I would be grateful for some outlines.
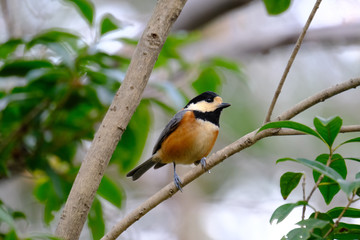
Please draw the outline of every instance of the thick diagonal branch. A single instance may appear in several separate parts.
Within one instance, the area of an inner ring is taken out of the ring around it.
[[[142,94],[147,83],[151,72],[172,25],[179,15],[186,1],[187,0],[159,0],[152,16],[148,23],[132,57],[131,62],[124,80],[102,122],[85,157],[74,183],[64,208],[58,225],[56,231],[56,236],[66,240],[73,240],[78,239],[93,201],[94,197],[109,161],[125,129],[141,99]]]

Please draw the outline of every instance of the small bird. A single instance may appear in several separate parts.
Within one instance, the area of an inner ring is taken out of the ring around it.
[[[183,109],[176,113],[163,130],[153,149],[152,156],[147,160],[129,172],[126,176],[131,178],[135,181],[153,166],[157,169],[169,163],[173,163],[174,169],[174,182],[177,188],[182,192],[182,183],[176,172],[176,164],[190,164],[195,163],[196,165],[200,163],[205,170],[206,168],[206,157],[210,152],[214,145],[218,135],[219,129],[219,121],[220,115],[223,109],[229,107],[230,103],[223,103],[223,99],[214,92],[208,91],[193,98]]]

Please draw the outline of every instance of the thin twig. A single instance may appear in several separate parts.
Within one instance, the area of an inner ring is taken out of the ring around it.
[[[173,182],[167,185],[144,202],[137,208],[131,212],[116,224],[101,240],[111,240],[115,239],[130,226],[159,204],[174,195],[178,190]],[[312,106],[333,96],[340,93],[356,87],[360,85],[360,78],[356,78],[336,85],[326,89],[302,101],[278,116],[276,119],[281,120],[288,120]],[[207,158],[207,170],[209,170],[229,157],[242,150],[251,146],[261,139],[277,133],[277,130],[269,129],[258,133],[258,129],[256,129],[227,146],[213,154]],[[200,166],[192,169],[181,178],[184,187],[191,182],[200,176],[206,171]]]
[[[314,17],[316,12],[320,5],[321,1],[322,0],[317,0],[311,12],[303,29],[296,43],[292,53],[287,64],[280,81],[276,90],[269,108],[265,119],[265,123],[270,122],[272,113],[274,109],[276,103],[287,76],[298,52],[300,48],[307,31]]]
[[[306,180],[305,173],[303,176],[302,187],[303,201],[306,201],[306,193],[305,188],[306,184]],[[302,220],[306,219],[305,218],[306,205],[303,205],[302,214]]]

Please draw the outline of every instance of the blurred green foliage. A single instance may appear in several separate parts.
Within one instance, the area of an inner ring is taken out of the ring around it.
[[[1,83],[0,94],[0,178],[9,178],[26,171],[34,176],[35,182],[33,193],[36,199],[44,205],[44,223],[49,224],[54,218],[54,212],[58,211],[66,200],[79,168],[79,150],[84,149],[84,141],[91,141],[96,130],[122,81],[130,61],[129,57],[110,54],[97,47],[97,41],[102,41],[102,36],[121,29],[121,22],[109,13],[100,18],[99,24],[95,23],[95,8],[90,0],[65,0],[65,2],[72,4],[87,23],[89,28],[101,36],[90,46],[81,36],[68,29],[49,29],[36,35],[29,39],[12,39],[0,44],[0,79]],[[241,80],[241,70],[236,63],[225,59],[215,58],[202,63],[189,63],[180,54],[180,48],[198,39],[198,34],[179,33],[169,36],[156,64],[155,68],[166,69],[170,76],[175,71],[185,72],[189,71],[198,73],[196,79],[189,83],[197,93],[209,90],[219,91],[225,78],[224,72],[230,73]],[[111,159],[111,164],[117,164],[120,175],[134,166],[140,159],[152,123],[151,106],[155,104],[171,115],[178,110],[171,104],[155,97],[151,97],[141,101]],[[88,217],[88,224],[94,239],[99,239],[105,231],[102,207],[102,201],[105,200],[120,209],[125,195],[120,184],[106,174],[101,183],[95,200]],[[0,219],[9,226],[7,231],[1,233],[0,239],[19,239],[15,221],[26,217],[22,213],[12,212],[1,203],[0,208]],[[165,83],[154,83],[150,86],[176,101],[185,102],[187,98],[172,80]],[[136,43],[133,39],[112,39],[133,48]],[[53,237],[44,235],[33,239],[54,239]],[[174,62],[177,68],[173,68]]]

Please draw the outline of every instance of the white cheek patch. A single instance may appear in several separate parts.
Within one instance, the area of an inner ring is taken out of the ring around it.
[[[214,102],[209,103],[205,101],[202,101],[195,104],[193,103],[189,105],[186,109],[195,111],[208,112],[215,111],[220,103]]]

